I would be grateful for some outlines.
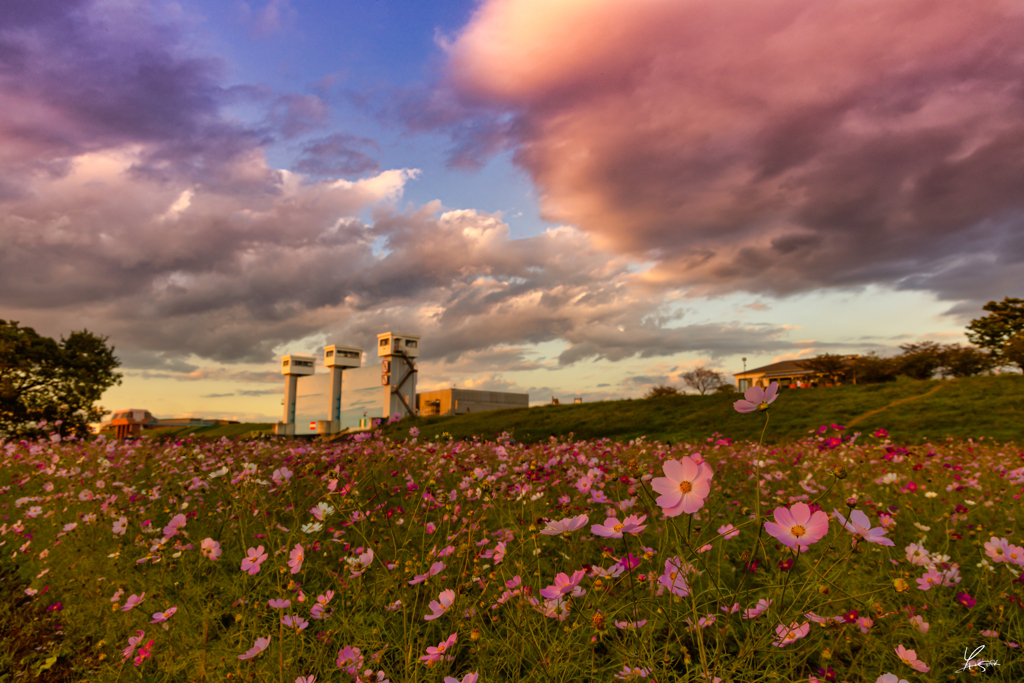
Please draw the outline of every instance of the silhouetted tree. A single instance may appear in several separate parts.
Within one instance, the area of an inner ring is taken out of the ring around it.
[[[657,385],[648,390],[644,397],[648,399],[653,398],[660,398],[681,395],[679,389],[673,386],[667,385]]]
[[[940,353],[940,371],[943,376],[964,377],[979,375],[992,369],[998,362],[995,356],[976,347],[967,346],[962,348],[958,343],[945,346]]]
[[[1002,358],[1009,363],[1015,364],[1024,372],[1024,331],[1011,337],[1004,345],[1002,351]]]
[[[937,370],[942,366],[942,355],[943,349],[940,344],[933,342],[922,342],[901,345],[900,349],[904,352],[897,359],[899,366],[899,374],[915,379],[922,380],[932,379]]]
[[[83,436],[88,433],[88,423],[100,420],[106,411],[95,405],[106,389],[121,382],[122,375],[114,371],[121,363],[113,354],[114,348],[106,346],[106,339],[84,330],[57,341],[40,335],[32,328],[20,327],[17,322],[0,320],[0,437],[29,436],[39,433],[36,426],[39,421],[49,422],[47,431]]]
[[[820,356],[799,362],[798,366],[804,369],[810,370],[824,377],[833,383],[837,383],[846,377],[849,371],[849,362],[840,355],[830,354],[825,354]]]
[[[1010,339],[1018,334],[1024,333],[1024,299],[1007,297],[1002,302],[990,301],[982,308],[990,314],[974,320],[967,326],[967,334],[968,340],[979,347],[986,349],[998,356],[1002,356],[1005,346]]]
[[[874,352],[867,354],[854,359],[850,362],[849,369],[851,375],[857,383],[878,383],[894,381],[899,373],[899,365],[897,359],[880,357]]]
[[[697,391],[702,395],[717,388],[725,382],[721,373],[710,369],[703,366],[699,366],[693,370],[682,374],[681,378],[686,386]]]

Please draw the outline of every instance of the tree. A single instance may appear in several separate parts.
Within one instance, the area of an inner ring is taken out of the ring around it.
[[[648,399],[655,398],[661,398],[680,395],[679,389],[673,386],[667,385],[657,385],[648,390],[644,397]]]
[[[948,375],[956,378],[979,375],[995,367],[996,361],[995,356],[976,347],[962,347],[958,344],[951,344],[942,349],[940,353],[940,371],[944,377]]]
[[[1007,341],[1003,347],[1001,357],[1007,362],[1015,364],[1024,372],[1024,332],[1016,334]]]
[[[710,369],[704,366],[700,366],[692,371],[681,374],[681,378],[686,386],[697,391],[703,395],[726,383],[721,373]]]
[[[0,437],[32,436],[41,433],[35,426],[40,420],[49,423],[50,431],[81,436],[88,434],[88,423],[100,420],[106,411],[95,405],[106,389],[121,382],[123,376],[115,371],[121,362],[113,355],[114,348],[106,345],[107,338],[94,335],[86,330],[72,333],[59,341],[40,335],[32,328],[19,326],[18,322],[0,320]]]
[[[943,349],[940,344],[933,342],[922,342],[901,345],[900,349],[904,352],[897,359],[899,366],[899,373],[914,379],[923,380],[932,379],[935,373],[942,365],[942,357]]]
[[[820,356],[802,361],[798,363],[799,367],[810,370],[826,378],[833,383],[838,383],[847,376],[849,369],[849,363],[842,356],[833,354],[825,354]]]
[[[899,367],[897,359],[879,357],[874,351],[866,355],[858,357],[852,360],[849,367],[850,373],[857,383],[880,383],[894,381],[899,373]]]
[[[1013,337],[1018,334],[1024,333],[1024,299],[1007,297],[1002,302],[990,301],[982,308],[991,314],[974,320],[967,326],[967,337],[970,342],[982,348],[988,349],[997,356],[1002,356],[1005,345]]]

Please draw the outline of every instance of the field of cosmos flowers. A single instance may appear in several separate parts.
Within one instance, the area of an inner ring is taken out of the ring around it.
[[[1024,451],[982,438],[900,447],[883,430],[860,435],[833,423],[798,441],[770,448],[717,436],[689,444],[553,440],[526,447],[506,433],[491,441],[452,441],[386,440],[371,431],[332,444],[291,441],[63,441],[58,437],[0,445],[0,569],[18,588],[4,618],[52,618],[81,651],[45,650],[8,680],[40,680],[60,657],[78,680],[366,682],[617,681],[944,681],[976,676],[993,680],[1024,680],[1019,644],[1024,638],[1024,552],[1019,524],[1024,488]],[[773,391],[756,390],[735,405],[754,421],[786,408]]]

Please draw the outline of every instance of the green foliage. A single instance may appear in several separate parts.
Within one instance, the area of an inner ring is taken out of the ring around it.
[[[670,385],[657,385],[648,390],[644,397],[645,399],[658,398],[663,398],[671,396],[677,396],[681,394],[678,388]]]
[[[784,412],[773,408],[765,437],[767,442],[780,443],[799,438],[821,425],[835,422],[843,424],[872,413],[857,424],[856,429],[865,433],[884,426],[902,441],[914,442],[953,436],[968,437],[982,434],[1003,441],[1016,440],[1024,443],[1024,377],[1016,373],[949,380],[918,381],[903,377],[894,382],[805,389],[783,389],[780,398],[790,407]],[[668,397],[657,401],[635,400],[606,401],[570,406],[548,406],[484,412],[453,416],[406,418],[384,429],[392,438],[406,438],[412,425],[421,429],[420,439],[435,439],[445,431],[458,440],[476,437],[491,439],[502,432],[514,430],[515,438],[529,444],[555,437],[608,438],[624,442],[643,436],[671,442],[704,440],[718,433],[734,439],[757,439],[762,425],[733,410],[736,395],[717,394]]]
[[[64,435],[73,434],[82,436],[88,433],[88,423],[98,421],[106,411],[95,405],[106,389],[121,382],[122,375],[114,371],[121,363],[113,354],[114,349],[106,345],[106,337],[97,336],[85,330],[74,332],[59,341],[40,335],[32,328],[19,326],[17,322],[0,320],[0,436],[30,435],[40,433],[35,424],[44,421],[56,426],[56,431]]]
[[[936,373],[942,365],[942,355],[943,349],[940,344],[933,342],[923,342],[900,345],[902,353],[897,359],[899,366],[899,373],[912,379],[925,380],[933,378]]]
[[[980,375],[994,368],[998,364],[994,355],[974,347],[962,347],[958,344],[952,344],[945,347],[940,354],[940,371],[943,375],[958,378]]]
[[[1024,372],[1024,332],[1016,334],[1007,341],[1002,350],[1002,355],[1006,362],[1015,364]]]
[[[1002,302],[990,301],[982,308],[990,314],[974,320],[967,327],[968,340],[980,347],[988,349],[997,356],[1002,354],[1005,345],[1015,335],[1024,333],[1024,299],[1018,298],[1006,297]]]

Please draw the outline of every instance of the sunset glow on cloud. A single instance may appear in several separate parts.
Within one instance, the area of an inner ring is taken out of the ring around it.
[[[196,411],[261,419],[277,414],[276,356],[333,343],[365,343],[385,328],[423,335],[421,387],[459,386],[587,395],[588,400],[633,395],[698,363],[736,372],[741,356],[756,362],[834,352],[888,351],[909,338],[961,339],[959,331],[987,300],[1018,294],[1024,255],[1024,1],[876,0],[488,0],[411,8],[387,1],[320,8],[287,2],[150,3],[51,0],[8,4],[0,12],[0,316],[54,336],[84,327],[112,338],[129,378],[105,403],[150,402],[159,413]]]

